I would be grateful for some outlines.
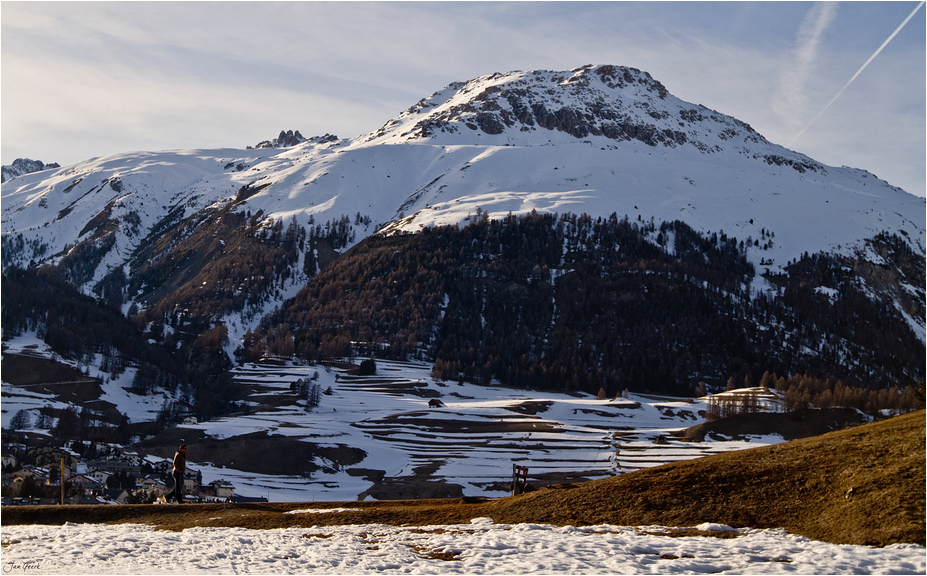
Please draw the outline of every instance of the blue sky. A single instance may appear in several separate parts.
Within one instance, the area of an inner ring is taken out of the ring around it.
[[[586,64],[626,65],[646,70],[676,96],[742,119],[770,139],[825,163],[863,168],[914,194],[925,197],[925,72],[927,68],[924,5],[817,120],[813,120],[916,7],[919,2],[678,2],[101,2],[3,2],[0,6],[0,140],[3,165],[21,156],[64,164],[125,151],[194,148],[244,147],[275,136],[281,129],[299,129],[304,136],[332,133],[347,138],[375,130],[410,105],[451,83],[495,72],[540,69],[566,70]]]

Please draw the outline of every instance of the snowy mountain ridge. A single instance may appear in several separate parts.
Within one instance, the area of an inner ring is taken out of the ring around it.
[[[2,186],[3,267],[58,263],[79,254],[81,261],[69,278],[87,294],[109,273],[120,268],[130,277],[140,250],[180,223],[193,231],[209,212],[225,208],[240,214],[259,215],[267,227],[278,221],[307,226],[347,217],[354,220],[352,244],[375,232],[412,232],[431,225],[459,223],[480,212],[494,218],[537,211],[627,215],[632,220],[683,221],[697,230],[722,232],[748,241],[771,233],[775,240],[747,252],[760,271],[780,272],[789,261],[819,251],[851,254],[864,248],[864,241],[883,231],[900,234],[917,254],[925,255],[925,201],[858,169],[830,167],[769,142],[742,121],[675,98],[645,71],[608,65],[586,66],[569,71],[541,71],[495,74],[452,84],[409,108],[377,130],[354,138],[316,137],[282,148],[130,152],[24,176]],[[128,295],[124,308],[144,298],[144,291]],[[286,292],[269,298],[268,310],[286,298]]]

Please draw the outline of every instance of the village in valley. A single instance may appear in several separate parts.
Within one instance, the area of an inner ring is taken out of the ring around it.
[[[94,457],[87,459],[75,450],[76,446],[66,447],[45,446],[32,449],[23,444],[4,442],[2,460],[2,505],[59,504],[69,504],[127,504],[164,503],[168,494],[174,489],[171,460],[149,456],[144,457],[133,451],[117,446],[103,448],[95,447]],[[183,494],[186,502],[237,502],[267,499],[235,496],[232,482],[217,479],[203,485],[202,474],[189,466],[184,476]],[[91,447],[80,445],[81,450],[88,451]],[[63,491],[61,485],[62,476],[65,480]]]

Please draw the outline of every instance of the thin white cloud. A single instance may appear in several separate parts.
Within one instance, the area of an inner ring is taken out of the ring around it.
[[[780,74],[780,83],[772,103],[772,108],[781,121],[787,124],[789,131],[795,132],[804,125],[808,112],[806,89],[807,82],[815,68],[819,47],[823,34],[836,15],[838,3],[834,2],[817,2],[808,12],[799,27],[791,57]]]

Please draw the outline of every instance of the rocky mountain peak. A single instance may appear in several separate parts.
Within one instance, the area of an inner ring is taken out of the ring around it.
[[[266,140],[261,142],[254,146],[254,148],[262,149],[263,148],[275,148],[292,147],[305,141],[305,138],[301,135],[299,131],[288,130],[288,131],[281,130],[278,136],[271,140]]]
[[[266,140],[259,143],[253,147],[249,146],[248,148],[264,149],[271,148],[286,148],[296,146],[303,143],[323,144],[338,141],[337,135],[328,134],[307,138],[303,137],[299,131],[287,130],[288,131],[281,130],[278,136],[271,140]]]
[[[671,95],[667,89],[647,72],[625,66],[605,65],[588,65],[567,71],[547,71],[497,73],[464,82],[456,82],[416,104],[372,135],[371,139],[392,135],[406,141],[436,137],[442,133],[458,134],[470,132],[527,139],[542,129],[559,131],[580,139],[602,137],[614,142],[639,141],[654,147],[693,146],[703,153],[719,152],[725,145],[748,146],[752,144],[769,145],[767,141],[748,124],[700,105],[689,104]]]
[[[44,164],[41,160],[33,160],[26,158],[18,158],[10,165],[5,165],[0,168],[0,182],[5,182],[19,176],[47,169],[56,168],[61,166],[57,163]]]
[[[268,148],[278,148],[291,147],[300,144],[306,140],[300,133],[299,131],[288,130],[288,131],[281,130],[278,136],[271,140],[264,140],[253,147],[259,149]]]

